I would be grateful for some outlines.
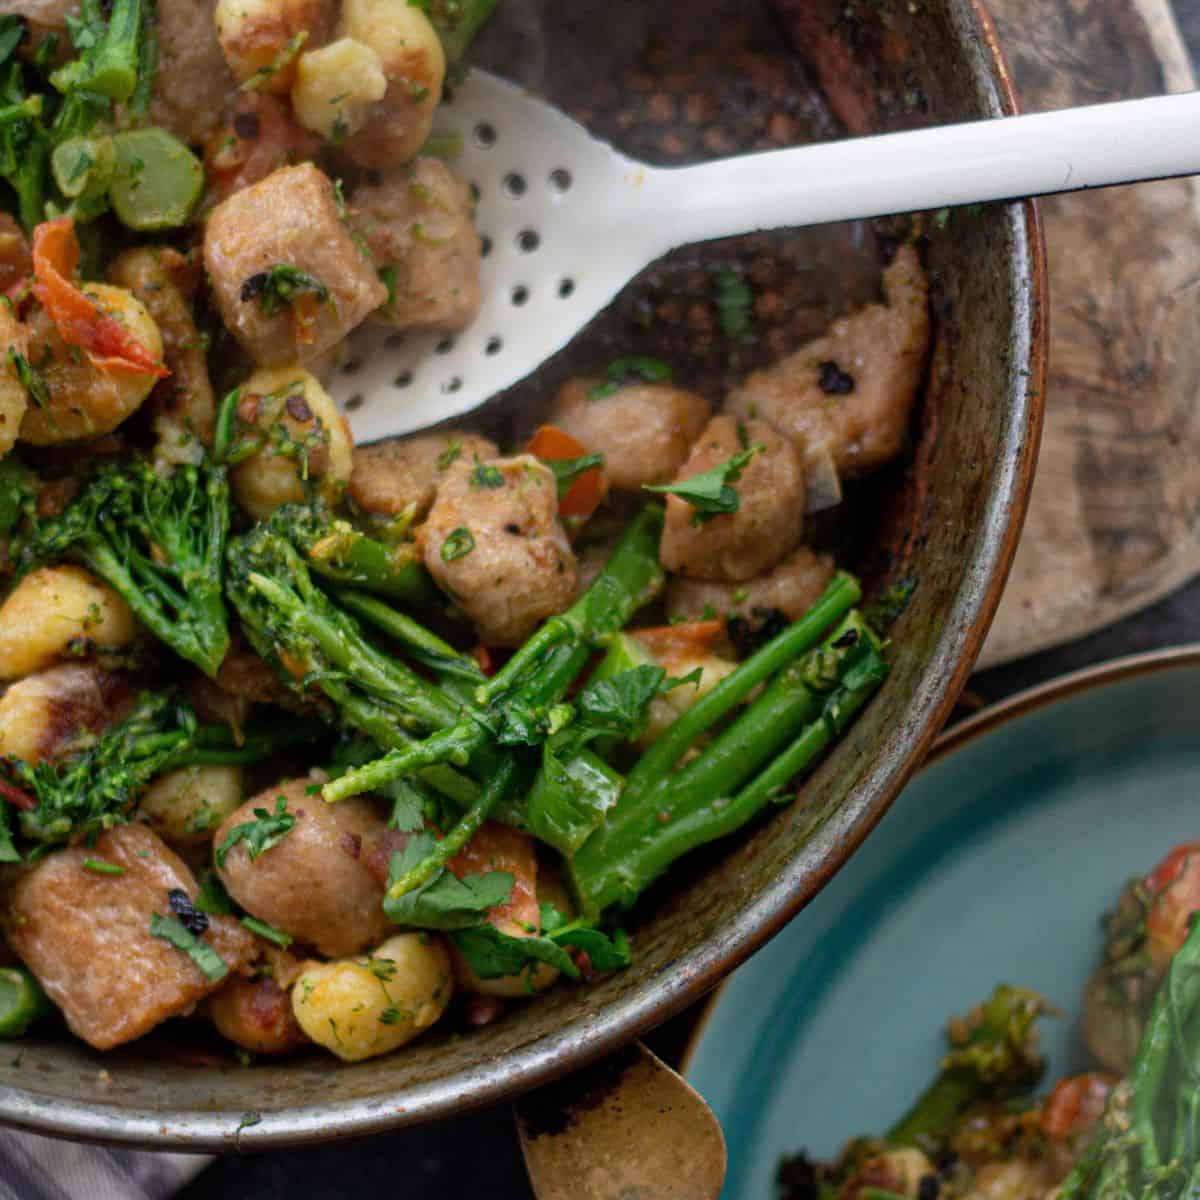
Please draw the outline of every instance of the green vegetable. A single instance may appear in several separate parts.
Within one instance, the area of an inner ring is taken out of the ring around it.
[[[219,982],[228,975],[229,968],[212,946],[190,932],[178,920],[153,913],[150,918],[149,931],[152,936],[163,939],[187,955],[211,982]]]
[[[199,911],[211,915],[229,916],[235,912],[235,907],[218,875],[211,869],[206,869],[199,875],[199,886],[193,906]]]
[[[1030,990],[1002,985],[967,1019],[968,1033],[943,1059],[939,1075],[887,1135],[887,1141],[897,1147],[918,1147],[936,1160],[941,1157],[964,1112],[974,1103],[985,1098],[995,1100],[1029,1091],[1040,1078],[1045,1065],[1037,1050],[1035,1020],[1051,1010],[1042,998]]]
[[[259,90],[276,75],[294,62],[308,39],[309,35],[308,30],[302,30],[291,38],[285,47],[278,52],[269,64],[256,70],[241,86],[241,90]]]
[[[445,930],[476,925],[485,910],[509,902],[514,881],[512,873],[495,871],[458,877],[441,865],[420,885],[394,897],[390,893],[396,884],[420,869],[434,854],[438,844],[429,834],[421,833],[411,837],[403,852],[394,854],[390,864],[388,892],[384,901],[384,910],[391,920],[402,926]]]
[[[543,906],[543,929],[540,935],[513,937],[488,924],[453,931],[448,935],[479,978],[490,979],[515,975],[538,963],[547,963],[571,979],[580,979],[581,971],[568,951],[573,950],[587,954],[592,972],[605,972],[622,968],[630,963],[629,944],[625,934],[619,930],[610,935],[582,921],[571,922],[549,906]]]
[[[314,276],[289,264],[279,263],[266,270],[249,277],[242,284],[240,298],[244,303],[257,299],[265,317],[274,316],[285,307],[293,304],[300,296],[308,294],[314,295],[320,303],[328,303],[332,301],[328,287]]]
[[[752,313],[753,303],[753,294],[743,278],[732,270],[726,268],[715,271],[712,276],[715,303],[718,313],[718,321],[725,336],[735,341],[743,342],[753,337],[754,325]]]
[[[137,86],[143,47],[141,35],[143,12],[142,0],[115,0],[105,21],[101,0],[80,0],[80,17],[67,17],[68,30],[80,55],[51,75],[51,84],[64,95],[81,92],[97,94],[117,103],[123,103],[132,97]]]
[[[238,824],[234,827],[216,850],[215,857],[218,867],[223,869],[229,852],[240,842],[245,841],[248,859],[252,862],[262,854],[276,845],[295,827],[295,817],[286,811],[287,801],[286,796],[280,795],[276,799],[274,812],[256,807],[253,811],[255,820]]]
[[[470,43],[490,16],[496,5],[496,0],[409,0],[410,4],[420,8],[428,15],[442,43],[448,64],[456,64],[462,59]]]
[[[204,762],[251,763],[289,746],[313,741],[313,725],[303,720],[246,726],[243,743],[236,743],[225,726],[199,726],[191,709],[169,692],[143,693],[129,715],[97,736],[81,736],[78,749],[58,759],[31,764],[10,756],[0,767],[13,783],[0,788],[0,797],[21,801],[20,829],[27,838],[52,843],[98,832],[124,822],[148,781],[167,770]]]
[[[11,966],[0,968],[0,1038],[16,1038],[22,1036],[35,1021],[53,1012],[54,1008],[34,976],[24,967]]]
[[[106,136],[98,137],[84,136],[69,139],[56,146],[51,155],[51,171],[60,192],[73,201],[70,212],[79,219],[87,219],[104,211],[108,206],[108,192],[113,179],[117,161],[113,138]]]
[[[624,781],[621,776],[598,755],[557,741],[557,735],[544,743],[541,767],[526,797],[524,823],[529,833],[569,858],[603,822],[618,801]]]
[[[286,933],[270,925],[251,916],[243,916],[240,923],[253,933],[283,949],[287,949],[292,943],[294,939]]]
[[[689,503],[695,510],[692,523],[698,527],[717,514],[738,512],[741,498],[731,484],[740,479],[742,472],[756,454],[766,449],[761,443],[756,443],[708,470],[676,483],[661,485],[643,485],[644,490],[656,493],[674,494]]]
[[[122,460],[100,469],[89,485],[61,514],[39,524],[20,549],[22,571],[70,557],[107,581],[122,597],[143,624],[168,646],[212,676],[218,669],[229,646],[228,622],[221,589],[222,565],[230,516],[229,488],[223,467],[181,465],[169,479],[158,475],[149,464],[138,460]]]
[[[590,470],[603,467],[605,463],[604,455],[599,452],[571,459],[545,459],[541,460],[554,474],[556,482],[558,499],[563,499],[577,479]]]
[[[22,518],[33,514],[37,482],[36,475],[11,454],[0,461],[0,536],[6,536],[12,533]]]
[[[41,374],[31,366],[24,355],[11,346],[8,349],[8,361],[13,367],[19,382],[26,391],[31,402],[37,407],[44,410],[48,408],[50,401],[49,388]]]
[[[118,877],[125,875],[125,869],[118,865],[102,860],[87,857],[82,864],[84,868],[92,871],[97,874]]]
[[[478,463],[470,474],[470,485],[475,488],[489,489],[493,490],[503,488],[505,484],[504,477],[497,467]]]
[[[20,17],[10,14],[0,15],[0,67],[5,66],[14,56],[25,34],[25,28],[24,23]]]
[[[606,381],[590,389],[586,395],[589,400],[601,399],[614,393],[629,382],[639,380],[651,383],[669,382],[673,376],[670,366],[661,360],[643,356],[630,356],[618,359],[609,365],[605,373]]]
[[[109,193],[113,209],[124,225],[138,232],[152,232],[181,227],[190,220],[204,190],[205,174],[201,162],[183,143],[162,128],[149,128],[118,133],[112,140],[117,159]]]
[[[475,544],[473,536],[468,528],[464,526],[459,526],[452,531],[443,542],[440,552],[442,560],[447,563],[454,561],[466,556],[474,550]]]

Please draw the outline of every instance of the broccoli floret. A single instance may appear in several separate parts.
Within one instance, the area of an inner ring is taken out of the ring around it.
[[[228,620],[222,594],[222,570],[230,518],[229,489],[224,469],[208,465],[180,467],[167,479],[140,460],[124,460],[102,468],[81,494],[59,516],[40,523],[20,548],[21,570],[68,557],[102,577],[120,594],[141,622],[169,647],[212,677],[219,667],[229,646]]]

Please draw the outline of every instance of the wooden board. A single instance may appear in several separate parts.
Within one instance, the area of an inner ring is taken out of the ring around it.
[[[1009,585],[979,664],[989,666],[1081,636],[1151,603],[1200,572],[1200,189],[1195,180],[1179,180],[1047,199],[1041,203],[1049,258],[1051,347],[1045,432],[1030,511]],[[1167,0],[989,0],[1025,112],[1193,89],[1196,79]]]

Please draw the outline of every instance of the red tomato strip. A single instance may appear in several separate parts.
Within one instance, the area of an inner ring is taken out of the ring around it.
[[[589,518],[607,494],[607,481],[603,470],[598,467],[585,472],[575,480],[560,501],[559,512],[562,517]],[[564,430],[552,425],[542,425],[535,433],[528,447],[528,452],[538,458],[549,461],[571,460],[585,456],[588,452],[584,446]]]
[[[0,796],[22,811],[29,811],[36,807],[36,799],[16,786],[0,781]]]
[[[101,311],[94,301],[71,282],[80,255],[72,218],[60,218],[35,227],[33,240],[34,294],[53,321],[64,341],[85,351],[93,365],[102,370],[125,370],[165,377],[170,373],[119,321]]]

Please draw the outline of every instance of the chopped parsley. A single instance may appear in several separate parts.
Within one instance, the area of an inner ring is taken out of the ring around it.
[[[649,492],[672,494],[689,503],[696,510],[692,524],[699,526],[718,514],[734,513],[739,510],[740,501],[737,491],[731,485],[739,479],[742,472],[756,454],[765,449],[762,443],[756,443],[714,467],[689,478],[675,483],[663,485],[642,485]]]
[[[257,90],[263,87],[276,75],[291,65],[295,60],[309,37],[308,30],[302,30],[292,37],[285,47],[277,53],[269,64],[256,70],[241,86],[241,90]]]
[[[469,529],[465,526],[459,526],[450,533],[443,543],[440,552],[442,560],[447,563],[458,560],[472,552],[475,547],[475,541]]]
[[[387,293],[385,307],[390,308],[394,304],[396,297],[396,267],[390,264],[378,269],[378,277],[385,287]]]
[[[268,270],[249,276],[242,284],[240,298],[244,303],[257,299],[264,315],[269,318],[275,315],[285,307],[293,304],[301,295],[312,294],[322,303],[330,303],[331,295],[327,286],[312,275],[289,264],[277,263]]]
[[[212,915],[232,915],[235,910],[234,905],[219,877],[210,868],[201,875],[194,905],[198,911]]]
[[[211,982],[218,982],[225,978],[229,970],[228,966],[211,946],[191,933],[177,920],[152,913],[150,918],[149,931],[152,936],[163,939],[187,955]]]
[[[242,916],[241,921],[242,925],[258,936],[278,946],[283,949],[287,949],[293,942],[293,938],[284,932],[270,925],[251,916]]]
[[[504,476],[498,468],[480,463],[475,466],[470,477],[470,484],[473,488],[494,489],[503,488],[505,483]]]
[[[83,863],[84,868],[97,874],[116,877],[125,875],[125,868],[103,860],[92,858],[86,858]]]
[[[13,347],[8,348],[8,361],[13,367],[19,382],[28,394],[32,402],[40,409],[47,410],[50,403],[50,391],[45,379],[29,362],[27,358]]]
[[[638,380],[650,383],[669,382],[672,377],[671,367],[664,361],[645,356],[630,356],[617,359],[608,366],[605,373],[606,381],[590,389],[587,393],[588,400],[602,399],[614,393],[627,383]]]
[[[287,799],[282,795],[277,797],[274,814],[262,807],[253,810],[256,820],[239,824],[233,828],[216,852],[216,860],[219,868],[223,868],[228,854],[238,842],[245,840],[248,858],[252,862],[260,855],[279,843],[295,826],[295,818],[286,809]]]
[[[752,312],[753,294],[743,278],[733,270],[725,268],[713,272],[712,279],[715,304],[721,329],[725,336],[734,341],[745,342],[754,336],[754,326]]]
[[[541,459],[553,473],[556,480],[558,499],[562,500],[576,481],[590,470],[603,468],[605,463],[604,455],[599,452],[575,458],[554,460],[550,459]]]
[[[462,440],[455,437],[439,455],[437,459],[438,470],[445,471],[459,458],[462,452]]]
[[[381,1012],[378,1019],[381,1024],[388,1025],[394,1025],[399,1023],[406,1018],[408,1014],[404,1013],[399,1009],[393,1006],[390,1006]]]

